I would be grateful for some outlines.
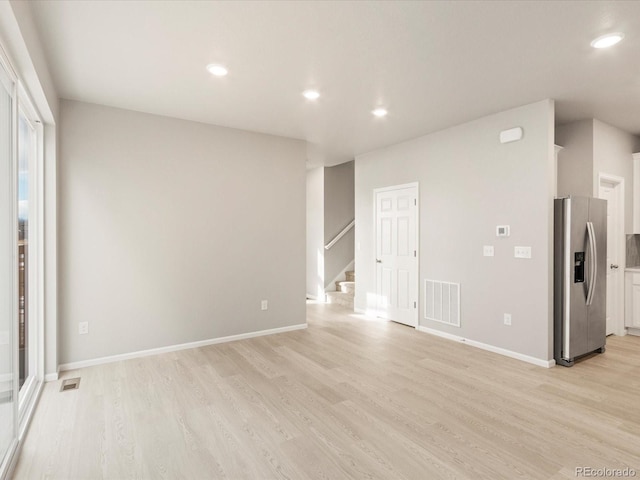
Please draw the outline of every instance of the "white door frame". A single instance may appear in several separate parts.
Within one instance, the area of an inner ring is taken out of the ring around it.
[[[625,224],[625,186],[623,177],[601,172],[599,172],[597,188],[598,198],[600,198],[600,191],[603,182],[614,184],[618,197],[618,231],[616,235],[618,245],[618,263],[621,267],[615,272],[617,283],[616,299],[615,310],[616,314],[614,326],[614,334],[618,336],[622,336],[626,334],[624,324],[624,270],[626,263],[626,247]]]
[[[420,296],[420,245],[419,240],[420,224],[419,220],[420,218],[419,209],[420,205],[419,182],[413,182],[409,183],[377,188],[373,190],[373,219],[374,223],[373,234],[373,256],[372,260],[375,274],[376,302],[375,308],[376,316],[379,316],[377,295],[378,289],[377,262],[376,264],[377,246],[377,194],[382,192],[410,188],[416,188],[415,228],[416,262],[416,290],[417,294],[416,303],[416,307],[414,310],[414,322],[416,327],[419,326]]]

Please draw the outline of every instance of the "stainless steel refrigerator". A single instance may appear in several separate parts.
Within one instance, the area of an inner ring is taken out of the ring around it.
[[[584,197],[568,197],[554,200],[554,356],[556,363],[565,366],[572,366],[577,358],[594,352],[603,353],[605,349],[606,337],[606,280],[607,204],[606,200]]]

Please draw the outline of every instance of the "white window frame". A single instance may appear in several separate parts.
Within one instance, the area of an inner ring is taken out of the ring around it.
[[[7,473],[11,468],[11,463],[18,447],[19,438],[18,431],[19,424],[18,417],[19,417],[17,396],[19,379],[18,378],[18,303],[18,264],[17,260],[18,242],[17,221],[12,233],[13,239],[13,278],[11,287],[13,291],[11,295],[13,299],[11,326],[10,333],[12,340],[11,344],[12,350],[13,399],[12,403],[13,413],[13,439],[6,452],[0,452],[0,455],[4,454],[4,459],[0,458],[0,478],[4,478]],[[0,66],[12,83],[10,95],[12,99],[12,162],[10,168],[10,192],[12,216],[17,220],[18,211],[17,202],[17,144],[16,140],[17,136],[17,93],[18,77],[1,45],[0,46]]]
[[[26,426],[26,415],[43,380],[44,370],[44,343],[43,339],[44,325],[44,270],[43,266],[44,254],[44,230],[43,226],[44,196],[43,180],[44,166],[43,131],[42,122],[24,86],[18,83],[18,116],[21,112],[29,123],[35,134],[35,141],[34,150],[30,156],[29,173],[29,243],[28,280],[29,284],[28,299],[28,350],[29,374],[18,394],[19,425],[22,431]]]
[[[0,66],[6,73],[13,85],[12,92],[12,133],[11,198],[12,203],[11,208],[15,219],[13,231],[13,265],[14,275],[12,288],[13,292],[12,321],[13,393],[13,440],[5,453],[4,459],[0,456],[0,479],[5,479],[15,466],[19,449],[43,386],[44,374],[44,250],[45,246],[44,229],[44,136],[42,120],[29,93],[14,69],[9,57],[0,43]],[[30,248],[29,277],[30,286],[29,299],[29,319],[30,325],[29,334],[30,362],[35,368],[30,380],[19,389],[18,326],[18,199],[18,122],[20,109],[35,128],[36,138],[36,151],[29,164],[30,178],[29,206],[30,210],[29,241],[34,248]]]

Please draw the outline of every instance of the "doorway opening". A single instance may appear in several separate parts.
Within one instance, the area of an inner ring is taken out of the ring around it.
[[[413,183],[377,189],[374,190],[376,263],[376,304],[377,316],[413,327],[418,326],[418,231],[418,183]]]
[[[606,277],[607,281],[606,304],[606,334],[624,335],[624,330],[623,314],[624,310],[624,280],[625,250],[624,215],[624,178],[600,172],[599,177],[599,198],[607,200],[607,272]]]

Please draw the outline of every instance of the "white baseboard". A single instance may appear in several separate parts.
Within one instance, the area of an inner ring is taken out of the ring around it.
[[[125,360],[155,355],[165,353],[223,343],[262,336],[288,332],[307,328],[307,323],[253,332],[186,343],[128,353],[69,363],[60,365],[59,370],[64,371],[82,368],[109,363]]]
[[[491,345],[469,339],[419,325],[416,330],[451,340],[467,344],[468,345],[495,353],[549,369],[555,365],[555,360],[544,360],[533,357]]]
[[[627,331],[626,333],[633,336],[640,336],[640,329],[638,329],[631,327],[627,327]]]
[[[312,295],[307,293],[306,296],[306,298],[312,300],[316,301],[318,297],[316,296],[318,295]]]
[[[57,371],[53,373],[49,373],[45,374],[44,379],[45,382],[57,381],[59,378],[59,374],[61,370],[59,365]]]

